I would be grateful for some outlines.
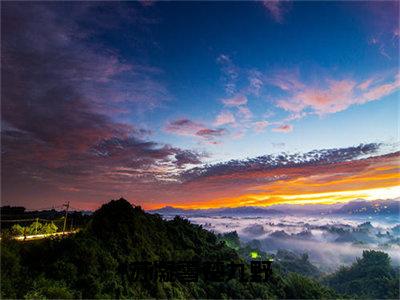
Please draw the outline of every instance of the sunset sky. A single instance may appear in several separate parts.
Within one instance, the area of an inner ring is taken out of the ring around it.
[[[20,2],[2,2],[1,29],[1,62],[2,66],[1,97],[1,205],[21,205],[31,209],[57,206],[69,200],[74,208],[93,210],[108,200],[123,197],[147,210],[168,205],[186,208],[232,207],[253,205],[260,206],[285,203],[334,203],[359,199],[392,199],[400,197],[399,106],[400,85],[399,62],[399,2],[346,1],[172,2],[69,2],[60,3]]]

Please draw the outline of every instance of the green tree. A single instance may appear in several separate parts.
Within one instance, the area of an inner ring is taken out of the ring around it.
[[[320,299],[337,298],[337,295],[331,290],[323,286],[319,283],[309,278],[300,275],[295,273],[290,273],[285,280],[285,288],[284,286],[285,294],[285,298],[292,299]]]
[[[51,223],[47,223],[42,226],[40,230],[40,233],[45,234],[51,234],[57,232],[58,228],[53,222],[49,222]]]
[[[6,242],[6,245],[2,240],[1,245],[1,298],[18,298],[20,289],[20,284],[22,280],[22,276],[21,259],[19,251],[19,246],[16,241],[10,240]]]
[[[29,291],[24,295],[24,299],[73,299],[75,298],[72,291],[61,281],[57,281],[46,279],[44,277],[40,277],[33,282],[33,289]]]
[[[345,293],[350,295],[371,298],[399,298],[399,287],[398,289],[399,276],[391,266],[389,255],[381,251],[365,250],[363,253],[362,258],[358,258],[355,263],[349,267],[342,267],[336,272],[325,279],[326,283],[340,293]],[[393,283],[397,281],[397,285]]]
[[[32,235],[39,234],[41,231],[42,226],[43,226],[40,222],[36,221],[32,223],[27,229],[27,234]]]
[[[23,235],[24,233],[24,227],[20,226],[22,225],[16,224],[11,227],[11,234],[14,235],[18,236],[19,235]]]

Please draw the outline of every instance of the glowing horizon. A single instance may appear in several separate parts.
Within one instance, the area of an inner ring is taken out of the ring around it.
[[[234,198],[224,198],[214,199],[210,202],[204,201],[185,205],[170,203],[167,205],[178,208],[195,209],[201,209],[227,207],[256,206],[259,207],[281,204],[326,204],[345,203],[358,199],[362,199],[367,201],[391,199],[396,199],[400,198],[400,175],[399,154],[394,157],[376,160],[372,163],[366,164],[364,160],[353,162],[352,168],[362,165],[367,165],[366,169],[355,175],[347,173],[337,180],[335,172],[327,176],[335,179],[316,183],[313,179],[317,179],[321,180],[324,176],[312,175],[308,177],[301,177],[291,180],[281,180],[266,186],[253,186],[245,189],[250,190],[259,190],[267,189],[269,193],[254,193],[244,194]],[[157,209],[163,207],[159,205],[153,207],[152,205],[143,207],[149,209]],[[322,187],[328,188],[324,191],[312,191],[315,187],[319,189]],[[346,188],[348,182],[351,182],[353,186],[350,190]],[[296,184],[300,184],[302,188],[295,188]],[[301,194],[300,190],[306,191]],[[341,166],[336,166],[336,168],[341,168]]]

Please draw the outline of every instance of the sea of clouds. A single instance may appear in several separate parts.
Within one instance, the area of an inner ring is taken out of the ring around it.
[[[331,272],[343,265],[348,265],[355,261],[356,257],[361,257],[363,250],[380,250],[389,254],[394,265],[400,265],[400,221],[397,216],[373,217],[333,216],[290,216],[271,216],[186,216],[192,223],[201,225],[206,229],[216,233],[237,232],[243,244],[255,240],[261,241],[261,250],[273,253],[280,249],[284,249],[299,253],[308,253],[310,261],[325,272]]]

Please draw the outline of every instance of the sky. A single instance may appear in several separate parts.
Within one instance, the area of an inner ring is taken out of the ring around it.
[[[399,1],[332,1],[160,2],[150,1],[128,2],[3,2],[1,13],[1,185],[1,205],[21,205],[30,209],[49,208],[68,201],[77,209],[95,209],[108,200],[122,197],[147,209],[169,206],[188,208],[232,207],[248,205],[267,206],[279,203],[327,203],[344,202],[359,198],[370,200],[400,198],[399,147]]]

